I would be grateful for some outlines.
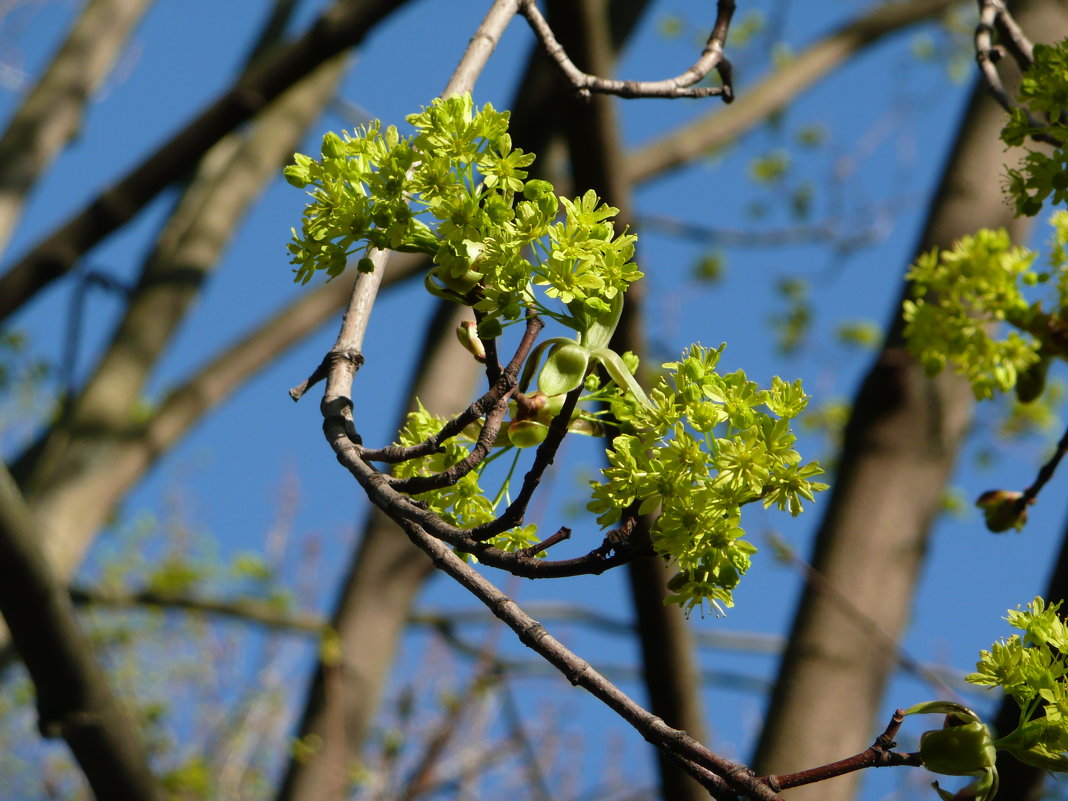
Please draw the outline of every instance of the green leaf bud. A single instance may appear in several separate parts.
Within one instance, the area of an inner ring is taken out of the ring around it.
[[[1000,533],[1013,529],[1020,530],[1025,524],[1027,520],[1027,508],[1018,506],[1018,502],[1023,496],[1021,492],[997,489],[984,492],[978,498],[974,504],[983,511],[986,526],[991,532]]]
[[[951,724],[944,728],[925,732],[920,739],[920,753],[924,766],[933,772],[945,775],[971,775],[995,765],[996,751],[988,726],[976,721],[969,723]]]
[[[345,143],[336,133],[328,132],[323,138],[321,151],[324,157],[331,158],[342,158],[345,154]]]
[[[517,420],[508,425],[508,438],[513,445],[518,448],[525,448],[534,447],[541,444],[548,434],[548,425],[532,420]]]
[[[1025,404],[1033,402],[1041,395],[1045,388],[1047,374],[1051,359],[1048,355],[1042,355],[1039,361],[1026,368],[1018,375],[1015,389],[1018,400]]]

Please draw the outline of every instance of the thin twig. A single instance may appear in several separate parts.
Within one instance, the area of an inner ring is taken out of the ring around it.
[[[616,80],[591,75],[579,69],[571,60],[537,7],[535,0],[520,0],[519,11],[527,20],[548,54],[557,64],[581,97],[588,97],[592,92],[615,95],[624,98],[695,98],[720,96],[726,104],[734,100],[731,63],[724,56],[723,49],[735,7],[735,0],[720,0],[717,4],[717,17],[700,58],[688,69],[676,77],[657,81]],[[706,77],[715,68],[723,82],[721,87],[698,87],[694,85]]]
[[[114,591],[86,586],[72,587],[69,591],[72,602],[77,606],[86,605],[123,608],[136,607],[154,607],[162,609],[174,609],[196,614],[204,614],[228,618],[273,628],[320,635],[328,626],[327,620],[316,613],[306,613],[288,611],[271,602],[253,598],[226,600],[157,592],[152,590],[128,591]]]
[[[459,433],[470,424],[494,408],[514,387],[519,370],[529,353],[537,336],[544,326],[540,318],[532,317],[527,320],[526,331],[509,364],[487,392],[464,411],[449,421],[434,435],[421,442],[411,446],[391,446],[379,449],[365,449],[360,453],[365,461],[397,463],[437,452],[443,442]]]
[[[992,96],[1005,111],[1011,114],[1018,109],[1026,115],[1030,127],[1037,131],[1030,135],[1032,139],[1058,147],[1062,144],[1057,138],[1039,131],[1044,127],[1043,123],[1012,98],[1005,87],[998,70],[998,64],[1002,63],[1006,54],[1011,55],[1018,68],[1025,73],[1033,64],[1033,45],[1023,33],[1002,0],[978,0],[980,18],[974,36],[976,59],[981,74]],[[994,45],[993,34],[996,29],[1000,35],[1002,44]]]
[[[400,523],[410,540],[430,556],[435,566],[466,588],[517,634],[519,639],[562,673],[573,685],[581,686],[612,709],[631,725],[649,742],[679,756],[695,778],[710,788],[717,798],[740,793],[761,801],[782,801],[782,799],[747,768],[710,751],[685,733],[671,727],[636,703],[592,667],[557,640],[539,623],[528,615],[511,599],[460,558],[446,545],[409,520],[401,519]]]
[[[1050,480],[1054,474],[1057,467],[1068,449],[1068,429],[1066,429],[1057,445],[1054,453],[1051,457],[1040,469],[1034,482],[1024,490],[1023,495],[1015,502],[1017,514],[1021,513],[1030,505],[1034,503],[1040,491]]]
[[[909,766],[916,767],[921,766],[922,762],[918,753],[899,753],[892,750],[896,745],[894,739],[904,719],[904,710],[898,709],[894,713],[888,726],[869,748],[857,755],[818,767],[789,774],[762,777],[762,781],[777,791],[819,782],[855,771],[873,767]]]

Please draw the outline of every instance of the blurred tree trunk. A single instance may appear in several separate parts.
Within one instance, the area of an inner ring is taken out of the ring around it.
[[[48,167],[77,132],[89,101],[112,68],[131,32],[151,4],[153,0],[89,0],[70,30],[61,48],[16,112],[0,140],[0,253],[4,249],[19,218],[28,193],[41,173]]]
[[[68,580],[117,503],[153,461],[127,457],[137,452],[147,434],[135,411],[143,390],[160,358],[250,206],[292,152],[306,128],[332,96],[345,63],[342,55],[319,68],[266,109],[249,133],[220,141],[204,158],[148,260],[108,348],[82,390],[40,442],[19,458],[14,473],[38,519],[59,574]]]
[[[662,559],[645,557],[628,563],[627,570],[640,645],[643,682],[652,712],[673,727],[680,728],[704,743],[707,738],[692,635],[680,607],[664,604],[668,574]],[[605,202],[621,210],[615,221],[618,230],[633,226],[632,186],[620,166],[624,161],[615,97],[597,94],[585,101],[575,97],[573,88],[559,80],[560,116],[564,119],[575,195],[592,188]],[[549,0],[550,19],[559,40],[579,68],[598,76],[613,77],[615,57],[609,31],[609,8],[606,0]],[[672,801],[705,801],[709,793],[663,751],[656,750],[661,796]],[[629,289],[623,315],[611,346],[619,352],[630,350],[642,357],[645,347],[641,285]]]
[[[897,305],[883,349],[867,375],[855,401],[832,494],[817,539],[811,565],[873,625],[861,627],[837,599],[810,582],[804,588],[754,761],[760,773],[782,773],[816,766],[864,750],[882,723],[875,720],[894,658],[884,645],[873,641],[873,626],[897,640],[905,629],[915,586],[925,556],[930,525],[939,511],[944,486],[954,466],[957,450],[969,424],[972,402],[968,383],[947,372],[932,380],[903,348],[900,309]],[[1030,221],[1015,219],[1002,196],[1001,164],[1015,162],[1021,151],[1007,151],[997,137],[1007,117],[980,85],[973,92],[915,253],[948,246],[957,238],[983,227],[1006,227],[1016,241],[1026,238]],[[1041,39],[1055,40],[1068,29],[1068,3],[1032,1],[1018,4],[1015,13],[1026,31],[1036,32]],[[844,801],[854,796],[860,774],[851,774],[828,783],[790,791],[794,800]]]

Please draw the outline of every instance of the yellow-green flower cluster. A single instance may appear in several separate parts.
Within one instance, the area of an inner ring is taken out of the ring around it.
[[[1020,373],[1039,361],[1039,343],[1029,334],[1012,330],[1001,340],[992,335],[992,327],[1006,321],[1025,329],[1038,306],[1029,305],[1020,285],[1038,283],[1042,278],[1030,270],[1036,254],[1024,248],[1014,247],[1006,231],[983,229],[973,236],[964,236],[949,250],[934,250],[920,257],[907,275],[912,284],[912,298],[904,302],[905,334],[910,350],[918,357],[929,374],[937,374],[948,364],[968,378],[977,399],[991,398],[996,390],[1008,391],[1014,386]]]
[[[1009,145],[1020,146],[1037,134],[1044,134],[1062,143],[1068,142],[1068,39],[1054,45],[1037,44],[1033,50],[1034,63],[1023,76],[1018,99],[1021,106],[1013,109],[1000,137]],[[1041,211],[1044,202],[1051,196],[1055,204],[1068,200],[1068,155],[1063,144],[1048,153],[1029,150],[1018,168],[1008,170],[1007,194],[1018,215],[1035,216]]]
[[[639,513],[660,512],[651,530],[655,550],[674,561],[680,572],[673,582],[671,600],[689,610],[707,601],[717,608],[733,605],[732,592],[749,565],[755,546],[744,540],[740,521],[742,505],[759,501],[799,515],[803,502],[827,486],[811,479],[823,472],[815,462],[802,465],[789,424],[808,403],[799,382],[789,383],[775,377],[771,389],[761,390],[740,371],[722,376],[714,369],[724,347],[709,349],[694,345],[677,361],[663,366],[671,372],[651,391],[649,406],[623,397],[612,409],[624,428],[608,452],[610,466],[602,471],[605,483],[593,482],[593,499],[589,506],[603,526],[615,525],[624,511],[637,502]]]
[[[373,248],[420,252],[433,256],[434,265],[425,282],[433,294],[464,302],[486,314],[479,333],[488,337],[499,333],[501,320],[516,320],[526,308],[533,308],[575,328],[575,314],[606,312],[609,301],[642,275],[632,262],[635,236],[615,233],[611,219],[619,210],[603,204],[593,191],[573,200],[558,197],[549,182],[526,179],[534,156],[514,148],[507,132],[509,115],[488,105],[478,110],[468,95],[439,100],[408,118],[416,133],[403,137],[393,125],[383,130],[378,121],[352,135],[326,134],[320,160],[299,154],[284,173],[291,184],[308,189],[312,200],[304,211],[302,229],[289,245],[297,279],[306,283],[318,269],[336,277],[351,256],[364,253],[360,269],[374,269],[366,255]],[[569,309],[547,309],[535,298],[531,284],[545,286],[545,296],[557,299]]]
[[[1012,626],[1024,632],[1022,636],[1017,634],[993,644],[991,650],[981,652],[976,672],[967,676],[967,681],[981,686],[1000,687],[1020,706],[1020,722],[1016,729],[993,743],[1000,750],[1007,750],[1024,763],[1050,771],[1068,771],[1068,639],[1068,627],[1058,613],[1061,603],[1047,604],[1037,596],[1026,608],[1009,611],[1007,619]]]

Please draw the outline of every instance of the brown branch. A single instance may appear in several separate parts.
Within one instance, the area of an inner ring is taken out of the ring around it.
[[[471,91],[478,77],[511,19],[516,15],[518,0],[495,0],[470,41],[460,62],[442,93],[443,98]],[[369,255],[374,268],[369,272],[358,273],[334,348],[339,351],[360,352],[372,309],[392,252],[374,249]],[[352,431],[350,394],[354,372],[345,367],[330,371],[323,403],[332,408],[340,404],[349,406],[346,412],[348,419],[347,425]]]
[[[1068,450],[1068,430],[1067,428],[1058,443],[1053,455],[1039,470],[1034,482],[1024,490],[1020,498],[1015,501],[1017,515],[1023,513],[1029,505],[1034,503],[1039,493],[1053,476],[1058,465]]]
[[[566,395],[560,410],[550,424],[545,438],[537,448],[533,464],[525,475],[520,491],[504,512],[495,520],[472,529],[471,536],[476,541],[486,540],[522,524],[527,507],[541,481],[544,472],[552,463],[563,439],[567,434],[570,421],[584,388],[580,385]]]
[[[5,319],[46,286],[69,271],[86,252],[134,216],[163,189],[186,172],[217,140],[247,121],[289,87],[330,58],[359,43],[371,29],[405,0],[371,0],[358,3],[340,1],[328,8],[296,42],[264,56],[198,116],[131,171],[96,196],[84,209],[60,225],[29,251],[0,278],[0,320]]]
[[[672,728],[637,704],[590,665],[561,644],[545,628],[441,542],[412,521],[402,520],[401,525],[410,540],[430,556],[435,566],[466,588],[517,634],[522,643],[533,650],[561,673],[574,685],[582,687],[611,708],[638,731],[647,741],[678,756],[698,780],[706,784],[716,797],[730,796],[737,792],[762,801],[781,801],[780,797],[744,766],[713,753],[682,731]]]
[[[36,690],[40,732],[44,737],[64,737],[97,798],[121,801],[162,801],[164,794],[150,770],[148,756],[132,717],[113,693],[82,632],[78,628],[70,598],[45,553],[40,529],[5,464],[0,463],[0,611],[9,627],[14,644],[28,670]]]
[[[762,777],[761,780],[776,791],[818,782],[856,771],[869,768],[904,766],[918,767],[923,765],[919,753],[899,753],[892,750],[896,745],[894,739],[904,719],[904,710],[898,708],[882,734],[877,737],[873,745],[860,754],[818,767],[793,773]]]
[[[536,338],[544,325],[540,318],[532,317],[527,320],[526,330],[509,364],[487,392],[464,411],[445,424],[439,432],[420,443],[410,446],[390,446],[379,449],[365,449],[360,453],[365,461],[397,463],[436,452],[445,441],[457,435],[470,424],[495,407],[514,387],[519,370],[529,354]]]
[[[1033,44],[1024,34],[1003,0],[978,0],[980,18],[977,27],[977,37],[980,30],[990,31],[996,28],[1003,41],[1003,45],[1013,57],[1021,71],[1025,71],[1033,65]]]
[[[234,619],[243,622],[253,623],[271,628],[303,633],[322,634],[328,627],[328,622],[316,613],[290,612],[271,602],[252,598],[227,600],[164,593],[147,589],[138,591],[116,591],[82,586],[69,589],[71,601],[78,606],[85,605],[120,608],[143,607],[154,607]]]
[[[933,17],[951,7],[958,0],[908,0],[880,5],[811,45],[787,64],[775,70],[740,95],[738,101],[728,107],[709,114],[631,152],[627,157],[626,170],[629,180],[640,183],[702,157],[711,150],[734,141],[770,115],[791,103],[798,95],[869,45],[905,27]]]
[[[483,462],[490,453],[499,433],[504,418],[508,410],[507,393],[496,405],[487,416],[477,440],[467,455],[458,462],[439,473],[428,475],[417,475],[402,479],[386,478],[391,486],[397,491],[412,495],[452,486]]]
[[[554,60],[581,97],[589,97],[592,92],[614,95],[625,98],[669,98],[721,96],[726,104],[734,100],[731,65],[724,55],[723,49],[735,7],[735,0],[718,0],[716,19],[700,59],[677,77],[656,81],[615,80],[596,76],[582,71],[571,60],[537,7],[536,0],[520,0],[519,11],[527,20],[549,56]],[[715,68],[723,82],[721,87],[694,87],[696,83],[706,77]]]
[[[1024,34],[1002,0],[979,0],[980,17],[974,36],[977,65],[989,92],[1003,109],[1010,114],[1019,109],[1026,115],[1030,127],[1037,129],[1044,127],[1042,122],[1017,102],[1006,89],[998,70],[998,64],[1002,62],[1006,53],[1010,54],[1021,72],[1027,71],[1033,64],[1033,45]],[[1062,144],[1055,136],[1037,131],[1030,138],[1058,147]],[[996,29],[1000,35],[1002,43],[997,45],[993,44],[993,34]]]
[[[556,578],[580,575],[596,575],[623,564],[638,555],[653,555],[648,543],[633,543],[629,536],[634,521],[628,519],[618,528],[606,533],[600,545],[585,555],[569,559],[545,560],[527,556],[524,551],[506,552],[476,537],[484,535],[489,526],[468,530],[457,528],[446,523],[420,503],[392,489],[386,476],[378,472],[361,458],[359,449],[349,435],[341,413],[327,414],[324,423],[324,430],[340,464],[352,474],[375,506],[399,523],[403,520],[419,526],[436,538],[461,551],[472,554],[485,564],[525,578]],[[503,520],[504,514],[492,524],[501,533],[518,524]]]

